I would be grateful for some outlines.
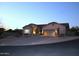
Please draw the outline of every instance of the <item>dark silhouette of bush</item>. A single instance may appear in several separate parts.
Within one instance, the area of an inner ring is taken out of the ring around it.
[[[14,30],[11,29],[7,30],[7,32],[14,32],[12,31]]]
[[[16,37],[22,36],[23,32],[24,31],[20,29],[16,29],[12,31],[14,32]]]
[[[79,27],[77,25],[76,27],[72,27],[69,31],[71,35],[74,35],[79,36]]]
[[[11,29],[8,30],[3,32],[5,33],[1,34],[6,38],[6,37],[14,35],[13,34],[13,30]]]
[[[0,38],[1,38],[5,37],[1,34],[3,34],[5,30],[4,28],[0,28]]]

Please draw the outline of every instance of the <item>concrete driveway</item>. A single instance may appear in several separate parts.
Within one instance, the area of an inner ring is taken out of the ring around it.
[[[69,36],[61,37],[51,37],[37,36],[32,36],[28,37],[24,36],[20,37],[14,37],[10,36],[12,37],[8,37],[4,39],[1,39],[0,42],[0,46],[19,46],[30,45],[34,45],[47,44],[54,43],[67,41],[74,40],[79,38],[78,36],[68,37]]]

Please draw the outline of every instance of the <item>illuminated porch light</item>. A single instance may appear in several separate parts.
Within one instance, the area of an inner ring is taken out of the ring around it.
[[[33,27],[33,35],[37,34],[36,33],[36,27]]]
[[[44,36],[48,36],[48,32],[44,32]]]
[[[35,30],[34,32],[33,30],[33,34],[36,34]]]
[[[56,28],[55,33],[55,35],[58,36],[58,32]]]

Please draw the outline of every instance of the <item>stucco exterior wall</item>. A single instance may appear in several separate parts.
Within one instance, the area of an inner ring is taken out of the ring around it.
[[[48,25],[43,27],[42,30],[44,31],[49,30],[53,30],[51,31],[58,29],[59,29],[59,34],[61,35],[66,33],[66,29],[65,26],[58,24],[48,24]]]
[[[52,24],[47,24],[47,25],[42,27],[41,29],[36,25],[30,24],[32,25],[28,25],[22,29],[25,30],[23,31],[28,30],[30,31],[27,33],[24,34],[32,34],[36,35],[40,33],[40,30],[42,30],[42,35],[51,36],[53,36],[58,35],[56,36],[61,35],[67,34],[66,33],[66,27],[63,25],[56,23]]]

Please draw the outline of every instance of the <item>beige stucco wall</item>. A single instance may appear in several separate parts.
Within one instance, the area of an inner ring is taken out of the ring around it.
[[[59,33],[61,34],[65,34],[66,33],[66,29],[65,26],[58,24],[53,24],[55,25],[49,24],[48,25],[43,27],[43,31],[48,30],[54,30],[58,28],[59,28]]]
[[[47,25],[42,28],[43,32],[48,32],[49,37],[50,36],[55,34],[54,33],[58,28],[59,30],[59,34],[65,34],[66,33],[66,29],[65,26],[58,24],[49,24]],[[22,29],[25,31],[27,29],[29,29],[30,30],[29,34],[33,34],[33,28],[31,27],[39,28],[35,25],[30,25]]]

